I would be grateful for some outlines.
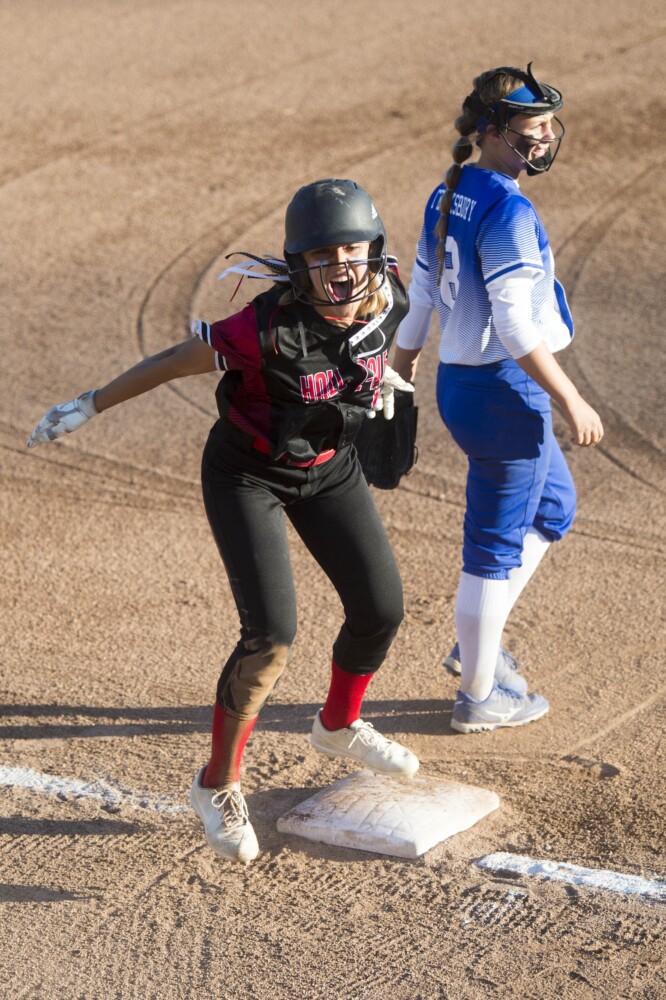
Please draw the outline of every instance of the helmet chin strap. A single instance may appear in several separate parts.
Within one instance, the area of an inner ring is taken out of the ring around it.
[[[526,165],[526,172],[529,177],[547,172],[550,168],[557,154],[564,132],[559,136],[551,140],[542,140],[542,142],[556,142],[557,144],[554,154],[549,147],[543,155],[532,160],[528,159],[530,150],[536,143],[530,144],[528,137],[522,137],[522,143],[524,151],[519,148],[519,144],[512,144],[506,136],[507,127],[497,129],[499,133],[504,141],[513,152],[520,156]]]
[[[541,157],[535,158],[535,161],[527,161],[526,172],[528,176],[533,176],[542,173],[547,172],[552,164],[554,157],[550,150],[547,150],[545,154]]]

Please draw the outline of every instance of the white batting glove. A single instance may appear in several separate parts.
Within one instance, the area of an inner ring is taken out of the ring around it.
[[[395,390],[414,393],[414,386],[410,383],[406,381],[396,372],[386,365],[383,382],[379,398],[373,410],[368,413],[368,416],[374,417],[377,411],[381,411],[386,420],[390,420],[394,417],[395,403]]]
[[[95,390],[86,393],[68,402],[54,406],[40,420],[27,440],[27,447],[32,448],[41,443],[55,440],[77,429],[98,413],[94,400]]]

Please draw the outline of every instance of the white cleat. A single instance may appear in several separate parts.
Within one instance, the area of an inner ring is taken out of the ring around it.
[[[415,774],[419,767],[419,760],[413,753],[400,744],[384,737],[375,730],[372,724],[359,719],[346,728],[330,731],[322,725],[319,711],[315,717],[311,737],[311,745],[320,752],[330,757],[344,757],[359,762],[375,773],[397,777],[410,777]]]
[[[208,844],[218,855],[229,860],[248,864],[257,857],[259,850],[257,839],[249,817],[246,803],[238,782],[222,788],[205,788],[201,783],[206,770],[205,765],[196,775],[190,791],[190,802],[195,812],[203,823]]]

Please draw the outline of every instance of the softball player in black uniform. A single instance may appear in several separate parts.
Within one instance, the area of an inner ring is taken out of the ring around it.
[[[239,271],[273,278],[273,285],[238,313],[213,324],[197,321],[192,327],[197,336],[144,360],[103,387],[49,410],[28,439],[29,446],[70,433],[97,413],[173,379],[219,369],[224,372],[216,393],[220,417],[210,432],[202,460],[203,497],[209,521],[225,566],[240,618],[240,637],[220,675],[213,717],[211,757],[195,778],[189,797],[213,849],[223,857],[248,863],[259,853],[240,785],[241,757],[256,718],[288,660],[296,629],[296,605],[284,513],[336,588],[344,608],[344,620],[334,644],[330,689],[312,729],[311,744],[325,755],[349,757],[384,775],[411,776],[419,762],[409,750],[381,736],[359,716],[366,687],[384,660],[403,616],[402,587],[394,556],[353,448],[354,435],[369,412],[383,407],[389,417],[393,388],[411,389],[386,366],[387,354],[397,326],[407,311],[407,295],[387,254],[384,227],[369,195],[351,180],[322,180],[301,188],[286,209],[284,260],[255,258]]]

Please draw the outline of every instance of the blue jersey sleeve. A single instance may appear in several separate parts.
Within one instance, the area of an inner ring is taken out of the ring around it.
[[[541,249],[541,229],[538,217],[532,205],[524,197],[503,198],[488,212],[479,226],[476,243],[484,281],[487,287],[495,279],[526,271],[533,275],[544,271]]]

